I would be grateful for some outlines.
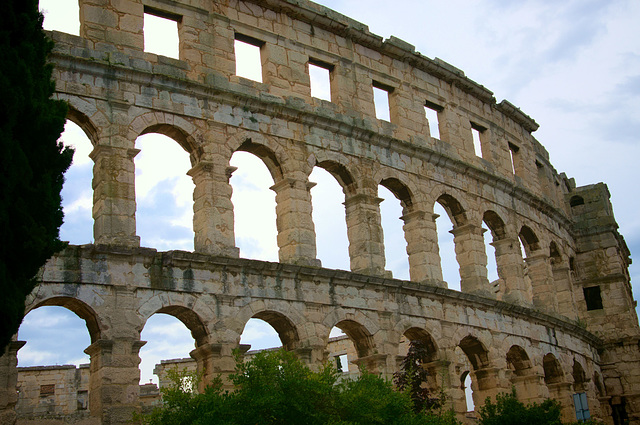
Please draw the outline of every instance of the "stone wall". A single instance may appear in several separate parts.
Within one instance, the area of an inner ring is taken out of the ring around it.
[[[565,419],[573,417],[571,393],[586,392],[592,414],[616,425],[627,414],[632,423],[640,423],[639,328],[628,274],[629,252],[617,228],[605,184],[581,187],[554,169],[543,146],[532,136],[539,124],[508,101],[497,102],[490,91],[445,62],[417,53],[412,45],[394,37],[384,40],[360,23],[306,0],[229,1],[187,0],[80,0],[81,37],[53,32],[56,96],[70,103],[69,119],[82,126],[94,145],[94,245],[71,246],[51,259],[41,273],[41,284],[27,303],[27,311],[43,305],[63,305],[86,320],[92,343],[85,351],[91,356],[89,412],[104,424],[125,423],[138,408],[140,333],[148,317],[157,312],[175,315],[192,331],[197,347],[191,354],[206,379],[230,372],[244,325],[252,317],[266,320],[276,329],[286,349],[294,351],[313,368],[328,359],[327,342],[334,325],[343,330],[355,346],[356,363],[389,377],[397,368],[405,339],[422,339],[431,345],[432,357],[426,366],[440,379],[429,384],[444,389],[461,418],[465,417],[463,378],[470,374],[476,404],[515,385],[521,398],[531,402],[550,396],[563,402]],[[170,136],[190,154],[194,184],[194,252],[162,252],[138,246],[134,176],[135,138],[150,131]],[[229,159],[239,149],[262,158],[275,182],[279,264],[240,259],[235,242]],[[326,169],[343,187],[351,272],[323,269],[317,257],[308,177],[315,166]],[[386,186],[401,202],[411,281],[393,280],[386,271],[377,186]],[[462,292],[449,290],[442,278],[433,206],[441,203],[452,221]],[[179,60],[144,52],[143,15],[147,12],[176,20],[180,41]],[[234,40],[249,41],[261,49],[262,83],[235,76]],[[330,71],[331,101],[312,98],[307,64],[319,64]],[[2,414],[11,415],[15,347],[4,355],[1,374],[8,389],[0,395]],[[498,288],[488,281],[482,224],[490,228],[498,269]],[[375,118],[373,87],[389,92],[390,122]],[[425,106],[437,112],[440,136],[430,135]],[[480,132],[481,152],[474,151],[472,130]]]

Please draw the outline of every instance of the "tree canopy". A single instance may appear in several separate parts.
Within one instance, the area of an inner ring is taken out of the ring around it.
[[[54,44],[42,30],[43,17],[38,10],[38,0],[10,0],[4,3],[0,19],[0,123],[0,165],[2,180],[0,195],[0,230],[3,241],[0,250],[0,350],[4,351],[11,338],[17,331],[23,317],[25,299],[35,286],[35,276],[42,265],[57,251],[64,247],[59,238],[59,229],[63,219],[60,194],[63,182],[63,174],[71,163],[73,152],[57,141],[64,128],[67,107],[64,102],[51,99],[55,86],[51,78],[52,66],[46,62]]]
[[[238,361],[235,374],[230,377],[234,387],[234,392],[223,391],[220,378],[208,387],[202,395],[189,390],[196,387],[192,377],[174,373],[172,386],[163,390],[163,406],[154,410],[150,415],[137,419],[139,423],[151,425],[251,425],[260,424],[321,425],[383,425],[459,425],[452,411],[429,411],[415,412],[409,392],[395,391],[392,383],[365,371],[355,380],[340,380],[341,374],[329,363],[316,373],[307,368],[293,353],[280,350],[259,353],[249,362]],[[191,379],[190,385],[185,385],[185,378]]]

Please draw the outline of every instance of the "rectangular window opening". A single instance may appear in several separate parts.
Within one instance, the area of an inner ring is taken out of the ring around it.
[[[55,393],[55,384],[48,384],[44,385],[40,385],[40,397],[44,397],[56,394]]]
[[[179,59],[179,40],[178,25],[181,21],[182,17],[180,16],[150,8],[145,6],[144,11],[143,31],[144,43],[144,51],[176,59]]]
[[[483,157],[482,150],[482,145],[481,141],[482,135],[486,130],[486,128],[478,124],[471,122],[472,135],[473,139],[474,150],[476,155],[481,158]]]
[[[348,359],[347,354],[341,354],[343,355],[338,355],[334,357],[336,365],[338,372],[345,373],[349,371],[348,364]]]
[[[510,142],[509,145],[511,168],[514,175],[516,175],[516,166],[517,154],[520,148]]]
[[[587,287],[583,288],[584,296],[587,308],[587,311],[598,310],[603,309],[603,305],[602,300],[600,286],[594,286],[592,287]]]
[[[389,95],[394,89],[381,83],[374,81],[373,83],[374,103],[376,118],[382,120],[390,122],[390,108]]]
[[[331,102],[331,73],[333,69],[333,66],[317,60],[309,59],[308,68],[310,79],[311,96],[317,98]]]
[[[53,30],[79,36],[80,34],[79,5],[78,0],[39,0],[39,9],[44,15],[43,28],[46,30]]]
[[[431,138],[441,139],[441,134],[440,134],[438,113],[442,112],[444,108],[438,105],[428,101],[426,101],[425,106],[425,112],[429,127]]]
[[[236,33],[235,36],[234,46],[236,65],[236,75],[258,82],[263,82],[262,73],[261,48],[265,43],[251,37]]]

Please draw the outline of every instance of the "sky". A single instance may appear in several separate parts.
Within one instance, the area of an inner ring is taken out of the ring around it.
[[[525,0],[516,2],[504,0],[395,0],[324,0],[322,4],[368,25],[371,32],[386,38],[393,35],[416,46],[416,50],[431,58],[437,57],[462,70],[471,79],[493,91],[498,102],[505,98],[536,120],[541,127],[533,134],[545,147],[556,170],[576,179],[577,186],[607,182],[616,218],[633,256],[640,251],[640,200],[637,187],[640,174],[640,76],[640,2],[632,0]],[[141,152],[136,158],[137,223],[142,245],[164,250],[175,249],[192,250],[191,209],[192,180],[184,174],[189,168],[188,155],[171,139],[148,134],[135,141]],[[262,163],[250,154],[236,153],[231,164],[239,168],[232,176],[236,239],[242,257],[276,261],[274,193],[268,189],[274,183]],[[82,353],[89,340],[82,321],[62,308],[43,307],[27,315],[18,335],[29,342],[19,353],[19,365],[83,363],[89,360]],[[92,243],[90,144],[78,128],[71,123],[61,139],[78,149],[64,189],[65,222],[60,237],[75,244]],[[309,180],[319,183],[312,190],[314,221],[318,238],[318,257],[326,268],[349,269],[342,193],[336,182],[322,170],[316,169]],[[149,382],[152,367],[161,359],[187,357],[194,344],[184,325],[167,315],[152,315],[141,335],[149,343],[141,350],[143,382]],[[400,223],[401,208],[391,193],[380,191],[388,270],[397,278],[408,279],[408,267]],[[460,287],[446,213],[435,211],[441,215],[437,223],[445,279],[454,290]],[[44,26],[78,34],[77,24],[68,17],[78,15],[64,3],[70,0],[41,0],[41,8],[48,10]],[[278,343],[274,331],[262,321],[250,321],[241,340],[254,348],[265,348]],[[640,294],[640,262],[630,267],[635,294]],[[59,347],[48,337],[54,330],[62,332],[56,339],[74,341]],[[63,334],[74,325],[87,335],[85,341],[76,341],[77,333]],[[160,47],[146,45],[147,50],[170,48],[171,42],[155,37]],[[489,264],[490,279],[495,279],[495,265]],[[153,25],[145,21],[145,32]]]

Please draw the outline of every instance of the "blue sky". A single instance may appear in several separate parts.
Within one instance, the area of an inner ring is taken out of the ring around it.
[[[371,32],[387,38],[393,35],[415,45],[417,51],[431,58],[438,57],[463,70],[468,77],[494,92],[498,102],[505,98],[541,124],[534,136],[545,146],[556,169],[576,179],[577,186],[604,181],[609,187],[618,224],[633,254],[640,251],[640,199],[637,187],[640,175],[640,83],[640,2],[629,0],[568,0],[561,2],[546,0],[513,1],[499,0],[454,0],[445,2],[428,0],[327,0],[320,3],[368,25]],[[191,224],[192,180],[184,174],[190,168],[187,154],[172,140],[148,134],[135,142],[141,152],[136,158],[136,191],[138,195],[138,230],[143,245],[161,249],[193,249]],[[246,154],[235,154],[232,163],[239,168],[233,175],[237,243],[243,257],[276,261],[275,218],[273,203],[272,181],[263,164]],[[82,320],[63,310],[48,306],[27,315],[19,336],[29,342],[19,353],[20,365],[82,363],[83,350],[89,342]],[[318,256],[326,267],[348,269],[346,227],[341,226],[344,209],[338,184],[319,169],[310,178],[319,184],[312,190],[315,223],[318,236]],[[70,126],[63,139],[79,148],[64,189],[66,221],[60,237],[79,245],[92,241],[89,141]],[[144,329],[142,339],[150,342],[141,350],[144,383],[149,381],[153,364],[164,358],[187,357],[194,343],[184,325],[165,315],[154,315]],[[399,203],[390,194],[381,192],[387,263],[395,277],[408,278],[408,268],[401,231]],[[50,10],[44,24],[77,34],[64,0],[41,0],[42,8]],[[247,326],[242,340],[257,349],[278,343],[272,329],[257,322]],[[458,278],[451,241],[440,241],[445,279],[454,287]],[[441,238],[450,238],[445,213],[437,223]],[[631,270],[635,293],[640,293],[638,264],[633,264]],[[56,347],[53,329],[62,333],[56,339],[70,342]],[[86,333],[86,341],[77,341],[76,333]],[[66,332],[76,325],[79,332]],[[56,11],[62,17],[56,23]]]

